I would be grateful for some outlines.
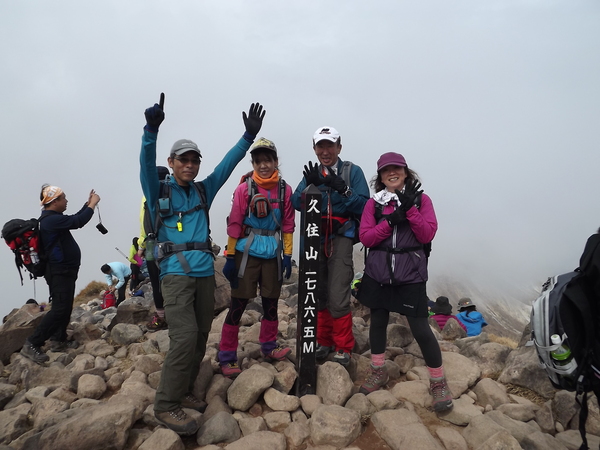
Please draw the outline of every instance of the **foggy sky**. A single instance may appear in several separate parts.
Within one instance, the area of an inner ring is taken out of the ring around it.
[[[164,92],[166,117],[158,137],[158,162],[165,164],[172,142],[183,137],[196,141],[204,155],[198,180],[205,178],[244,132],[241,114],[253,101],[262,103],[267,111],[261,134],[277,143],[283,176],[294,189],[301,177],[302,166],[315,158],[310,139],[317,127],[328,125],[339,129],[344,147],[340,156],[361,166],[369,180],[375,173],[377,156],[390,150],[402,153],[421,177],[425,191],[431,196],[440,223],[430,262],[430,278],[445,275],[498,289],[539,286],[549,276],[575,269],[586,239],[599,228],[598,195],[600,92],[600,5],[593,1],[392,1],[364,2],[196,1],[12,2],[0,0],[0,44],[2,101],[0,109],[0,155],[4,181],[0,225],[14,217],[38,217],[40,185],[55,184],[66,190],[71,215],[79,210],[93,187],[101,197],[100,210],[109,234],[102,236],[95,228],[97,213],[87,226],[72,233],[84,253],[77,291],[93,280],[102,281],[101,264],[125,260],[114,247],[127,253],[133,236],[138,236],[141,193],[138,162],[145,110]],[[10,249],[0,250],[1,317],[33,296],[33,284],[27,280],[21,288]],[[222,248],[226,242],[225,221],[233,191],[241,175],[251,169],[248,157],[240,164],[215,199],[211,212],[212,237]],[[45,300],[47,288],[43,280],[36,282],[38,302]]]

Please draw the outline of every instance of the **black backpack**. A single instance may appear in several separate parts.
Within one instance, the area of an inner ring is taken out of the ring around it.
[[[578,365],[576,373],[576,399],[581,408],[579,427],[583,442],[581,449],[588,449],[585,433],[585,424],[588,414],[587,393],[593,391],[596,396],[596,400],[600,403],[600,246],[600,228],[597,234],[592,235],[587,241],[576,275],[571,279],[565,289],[560,302],[559,311],[563,329],[569,340],[571,351]]]
[[[39,224],[42,218],[38,219],[33,218],[28,220],[20,219],[12,219],[3,225],[1,236],[15,255],[15,262],[21,281],[21,286],[23,283],[22,268],[26,269],[30,275],[30,279],[35,279],[44,276],[45,272],[47,259],[41,239],[39,228]]]

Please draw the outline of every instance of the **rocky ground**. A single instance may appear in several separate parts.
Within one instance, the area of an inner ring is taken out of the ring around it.
[[[285,285],[279,302],[280,342],[293,349],[290,360],[271,364],[262,360],[258,338],[262,310],[259,302],[251,302],[241,321],[239,356],[243,373],[233,381],[221,376],[215,357],[229,294],[228,283],[218,273],[216,315],[210,335],[207,353],[196,381],[195,394],[209,404],[204,414],[187,409],[201,424],[197,435],[182,438],[155,422],[152,405],[164,357],[169,345],[168,330],[149,332],[144,325],[153,312],[151,286],[144,285],[145,297],[131,297],[117,308],[99,309],[99,298],[74,308],[71,326],[72,337],[83,344],[79,348],[62,353],[47,352],[51,360],[42,367],[19,355],[18,351],[43,313],[26,306],[12,312],[0,331],[0,450],[86,449],[145,450],[220,449],[321,449],[412,449],[577,449],[581,442],[577,428],[579,411],[572,393],[554,390],[538,364],[534,349],[522,341],[516,350],[493,341],[486,333],[467,339],[459,327],[448,326],[442,331],[434,330],[442,349],[445,369],[454,398],[454,409],[438,416],[431,409],[428,374],[419,350],[402,316],[392,315],[385,361],[391,378],[386,388],[366,396],[357,392],[369,368],[368,312],[358,307],[354,312],[355,350],[348,369],[329,361],[319,364],[316,395],[293,396],[296,377],[295,360],[297,287],[293,280]],[[588,438],[592,449],[600,445],[600,412],[595,397],[589,400]]]

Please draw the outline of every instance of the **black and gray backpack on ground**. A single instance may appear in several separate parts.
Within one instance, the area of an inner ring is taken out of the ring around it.
[[[539,360],[540,367],[544,369],[553,385],[558,389],[567,389],[572,391],[576,389],[574,375],[577,366],[574,360],[567,367],[557,364],[550,354],[561,346],[551,343],[551,336],[555,334],[560,336],[563,343],[571,348],[564,332],[559,311],[560,300],[568,283],[578,273],[572,272],[549,278],[543,286],[541,294],[533,303],[530,317],[531,331],[531,344],[535,346]]]
[[[534,302],[531,315],[531,334],[541,363],[555,387],[576,391],[576,399],[581,408],[579,419],[579,430],[583,440],[580,450],[588,449],[585,428],[588,415],[587,393],[593,391],[596,397],[596,401],[600,401],[600,233],[591,236],[588,240],[580,260],[580,267],[574,272],[557,276],[548,280],[539,298]],[[570,350],[573,364],[561,366],[554,363],[550,354],[559,345],[552,345],[549,338],[553,334],[558,334]]]

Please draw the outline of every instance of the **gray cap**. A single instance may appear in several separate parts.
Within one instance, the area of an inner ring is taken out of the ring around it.
[[[192,140],[182,139],[175,142],[172,147],[170,154],[172,156],[179,156],[187,152],[192,151],[196,152],[200,158],[202,157],[201,153],[197,145]]]

